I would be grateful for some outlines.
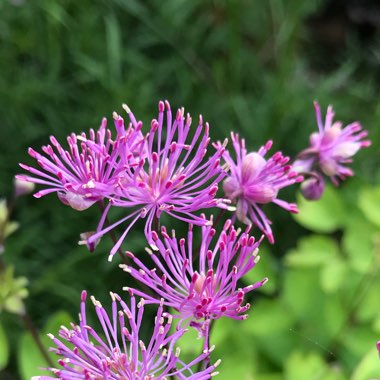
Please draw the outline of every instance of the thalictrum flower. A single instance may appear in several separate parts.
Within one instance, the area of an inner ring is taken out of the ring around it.
[[[193,228],[190,224],[187,239],[177,239],[174,231],[169,235],[164,227],[161,228],[161,239],[156,232],[152,232],[152,238],[158,250],[154,251],[147,249],[154,264],[154,267],[148,267],[138,258],[128,251],[127,255],[135,262],[133,266],[121,265],[121,268],[137,280],[153,290],[158,296],[163,298],[164,304],[173,308],[178,312],[180,320],[201,321],[215,319],[224,316],[235,319],[245,319],[249,304],[243,304],[245,294],[263,285],[267,280],[266,278],[249,286],[239,287],[238,280],[254,267],[259,260],[258,249],[260,242],[248,235],[249,226],[245,232],[236,231],[230,220],[225,223],[222,233],[214,239],[215,231],[211,226],[202,226],[202,238],[200,246],[196,249],[193,239]],[[150,302],[160,302],[151,296],[133,288],[133,292],[147,298]],[[131,288],[123,288],[127,291]]]
[[[197,380],[209,379],[216,374],[214,370],[219,362],[204,369],[199,372],[193,372],[192,367],[210,356],[210,350],[204,352],[190,363],[184,363],[179,357],[179,348],[175,347],[186,330],[178,329],[174,333],[169,332],[172,322],[172,316],[164,311],[161,302],[154,324],[153,333],[147,345],[139,337],[144,311],[144,303],[142,299],[138,304],[131,293],[130,305],[126,304],[117,294],[111,293],[112,301],[112,310],[109,315],[101,304],[91,296],[102,331],[98,332],[92,327],[87,324],[86,305],[86,294],[84,290],[82,296],[79,326],[72,323],[71,328],[61,327],[58,338],[49,333],[55,347],[51,349],[61,358],[57,361],[61,368],[48,368],[56,377],[44,376],[35,376],[32,380],[46,380],[58,378],[64,380],[82,379],[137,380],[163,380],[171,378]]]
[[[316,101],[314,104],[318,128],[318,132],[313,133],[310,137],[310,146],[299,154],[293,166],[296,171],[307,175],[311,172],[318,172],[330,178],[335,185],[339,185],[339,180],[344,180],[345,178],[354,174],[352,170],[346,165],[352,162],[352,158],[361,148],[370,146],[370,140],[365,140],[368,134],[367,131],[363,131],[359,122],[354,122],[343,128],[340,121],[333,122],[334,114],[332,106],[328,106],[325,121],[323,124],[320,107]]]
[[[227,198],[236,203],[236,217],[242,222],[248,225],[252,223],[259,227],[261,231],[265,234],[270,242],[274,244],[274,237],[270,226],[271,222],[267,217],[262,209],[262,204],[274,203],[288,211],[295,213],[299,212],[296,205],[277,198],[279,190],[295,183],[303,180],[303,177],[297,174],[288,163],[290,158],[283,156],[281,152],[277,152],[271,157],[267,159],[264,158],[268,151],[272,145],[272,141],[269,141],[256,152],[247,153],[244,139],[240,139],[237,134],[231,133],[232,141],[236,156],[236,162],[226,150],[223,156],[227,164],[230,168],[229,176],[224,180],[223,189]]]
[[[203,225],[210,222],[195,214],[199,210],[216,206],[225,207],[227,200],[215,198],[219,182],[223,179],[226,173],[219,163],[225,149],[225,144],[218,146],[211,157],[205,158],[210,139],[208,122],[204,126],[201,115],[192,137],[189,136],[192,119],[189,114],[185,115],[183,107],[178,110],[173,121],[169,103],[160,101],[158,107],[158,119],[152,120],[150,131],[146,136],[144,150],[145,154],[141,157],[137,165],[130,167],[126,166],[123,176],[116,186],[115,196],[111,197],[110,201],[97,228],[97,232],[88,239],[90,243],[94,241],[121,223],[128,221],[128,225],[118,241],[111,250],[109,260],[116,253],[131,228],[139,218],[146,218],[145,229],[145,235],[149,242],[153,243],[150,238],[152,229],[156,228],[161,215],[165,213],[177,219],[197,225]],[[103,228],[105,218],[111,206],[121,207],[127,209],[132,209],[123,218],[111,225]],[[123,105],[135,129],[139,124],[128,107]]]
[[[136,151],[140,151],[142,142],[141,125],[130,126],[125,130],[122,118],[117,117],[115,123],[117,134],[116,140],[112,140],[111,132],[107,127],[107,120],[103,119],[98,131],[90,130],[88,139],[85,132],[78,136],[71,134],[67,139],[69,150],[63,148],[53,135],[49,138],[52,145],[42,146],[44,156],[29,147],[28,154],[34,158],[42,170],[23,164],[19,164],[22,168],[30,172],[33,176],[17,175],[16,179],[46,186],[46,188],[34,194],[37,198],[56,191],[59,198],[63,203],[79,211],[86,209],[103,198],[111,196],[114,190],[114,185],[118,182],[126,164],[132,165]]]

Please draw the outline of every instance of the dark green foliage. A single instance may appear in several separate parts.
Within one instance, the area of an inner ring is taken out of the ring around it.
[[[112,120],[112,110],[122,113],[121,103],[127,103],[148,128],[151,118],[156,116],[158,99],[169,99],[173,108],[185,106],[195,120],[200,112],[210,124],[212,138],[223,139],[233,130],[246,137],[248,149],[256,149],[270,139],[274,139],[274,148],[292,156],[307,145],[309,134],[317,128],[312,103],[317,98],[324,110],[330,102],[335,106],[337,118],[347,122],[359,119],[369,131],[374,146],[358,154],[354,167],[358,178],[343,185],[341,191],[329,190],[321,204],[303,204],[304,212],[295,221],[283,210],[268,205],[277,245],[265,248],[262,259],[265,269],[247,275],[247,283],[269,275],[271,283],[254,295],[253,312],[248,321],[238,323],[230,320],[219,320],[214,329],[217,352],[224,360],[220,377],[268,380],[326,379],[337,380],[348,378],[359,380],[380,375],[367,372],[372,359],[364,356],[369,351],[375,352],[375,341],[380,338],[379,290],[379,190],[366,185],[380,182],[379,164],[380,114],[378,70],[380,33],[375,30],[368,39],[363,39],[361,24],[347,18],[343,20],[336,14],[349,14],[348,5],[340,12],[330,11],[326,1],[272,0],[191,0],[111,0],[36,0],[30,1],[0,0],[0,196],[11,196],[13,175],[21,171],[17,162],[32,163],[26,152],[29,145],[38,150],[52,133],[62,142],[67,134],[97,128],[103,115]],[[131,280],[117,268],[118,256],[111,265],[106,261],[111,241],[105,237],[94,254],[76,245],[81,232],[95,229],[99,213],[97,208],[79,213],[61,204],[53,194],[39,200],[26,196],[18,201],[12,219],[20,223],[19,229],[7,239],[3,260],[15,267],[15,275],[29,278],[29,298],[24,302],[41,332],[56,310],[67,310],[72,317],[77,315],[81,290],[85,289],[105,303],[110,290],[118,292]],[[9,365],[0,377],[5,379],[28,374],[16,352],[29,346],[19,321],[3,312],[0,317],[0,370],[8,360],[8,352],[4,348],[4,331],[10,346]],[[143,234],[136,228],[129,236],[125,246],[134,253],[143,255]],[[341,28],[340,38],[331,38],[329,24]],[[285,192],[286,199],[294,199],[295,187]],[[306,227],[319,234],[309,236]]]

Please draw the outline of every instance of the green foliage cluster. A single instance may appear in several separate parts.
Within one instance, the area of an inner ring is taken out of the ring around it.
[[[18,162],[32,163],[25,155],[28,145],[36,148],[47,143],[50,133],[62,141],[68,133],[97,128],[103,115],[110,118],[114,109],[121,113],[121,103],[126,102],[145,123],[155,116],[158,99],[168,99],[174,108],[184,105],[193,116],[200,113],[210,122],[212,138],[221,140],[233,129],[246,138],[249,149],[257,148],[269,139],[274,139],[274,148],[292,156],[307,145],[308,136],[316,127],[311,101],[318,99],[323,108],[333,103],[338,117],[345,122],[359,119],[370,133],[374,147],[359,153],[354,167],[358,177],[338,189],[328,189],[321,202],[315,203],[298,200],[301,212],[293,221],[283,210],[270,209],[276,241],[275,247],[263,247],[260,262],[246,279],[247,283],[268,276],[270,281],[254,296],[250,318],[240,323],[226,319],[218,321],[213,330],[212,343],[216,345],[214,358],[223,357],[219,378],[265,380],[292,379],[363,380],[380,377],[380,365],[374,344],[380,337],[380,207],[380,177],[379,164],[380,114],[378,70],[380,32],[367,45],[361,42],[354,26],[347,28],[340,49],[326,50],[311,21],[325,8],[327,1],[271,0],[165,0],[161,1],[115,0],[33,0],[0,0],[0,195],[9,198]],[[53,195],[37,201],[30,196],[19,199],[12,218],[22,226],[7,238],[3,260],[14,267],[16,280],[25,276],[29,281],[29,298],[24,301],[47,346],[46,332],[56,332],[61,324],[66,324],[77,315],[80,291],[86,289],[103,301],[111,290],[119,292],[128,281],[115,262],[109,265],[106,258],[110,243],[104,238],[96,252],[90,254],[76,244],[80,232],[94,229],[98,216],[97,209],[78,213],[60,204]],[[23,331],[22,322],[7,311],[0,314],[0,379],[27,379],[45,365],[28,334]],[[129,234],[128,250],[143,253],[144,242],[139,232]],[[183,354],[198,350],[190,333],[184,343]]]

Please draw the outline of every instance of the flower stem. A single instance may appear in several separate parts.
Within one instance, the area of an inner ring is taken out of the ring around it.
[[[40,338],[40,337],[28,313],[25,311],[23,315],[21,315],[21,318],[24,323],[25,326],[30,333],[34,341],[40,352],[46,361],[48,365],[52,368],[56,367],[55,366],[48,354],[48,353]]]
[[[206,320],[204,323],[204,340],[203,345],[202,352],[209,352],[210,348],[210,337],[212,328],[214,324],[214,320]],[[207,369],[210,364],[210,352],[205,358],[205,359],[198,364],[198,372]]]
[[[120,247],[117,251],[122,260],[124,264],[128,264],[129,262],[128,258],[123,252]],[[110,230],[108,233],[108,234],[113,242],[116,246],[117,240],[116,236],[113,230]],[[103,213],[105,208],[104,207],[104,203],[102,202],[98,202],[98,203],[101,213]],[[107,216],[105,219],[105,223],[106,227],[110,226],[110,223]]]

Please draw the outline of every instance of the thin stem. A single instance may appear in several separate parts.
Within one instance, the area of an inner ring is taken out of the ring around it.
[[[160,229],[160,225],[159,220],[156,215],[154,215],[153,220],[153,230],[157,232],[158,233]]]
[[[210,348],[210,337],[212,328],[214,324],[214,320],[209,319],[204,322],[204,340],[203,345],[202,352],[209,352]],[[207,369],[210,364],[210,352],[205,358],[203,361],[199,362],[197,370],[199,372],[203,370]]]
[[[123,252],[120,247],[119,247],[117,251],[122,260],[124,264],[128,264],[129,262],[128,258]],[[112,231],[114,230],[109,230],[111,231],[107,232],[115,246],[117,242],[118,241],[114,232]],[[98,201],[100,202],[97,202],[101,213],[103,213],[105,208],[104,209],[104,204],[102,201]],[[105,218],[105,223],[106,227],[110,227],[110,223],[107,216]]]
[[[34,341],[40,352],[46,361],[48,365],[52,368],[56,367],[55,366],[48,354],[48,353],[40,338],[40,337],[28,313],[25,310],[25,314],[21,315],[21,319],[23,320],[25,326],[30,333]]]
[[[213,227],[216,228],[220,221],[221,221],[222,217],[224,214],[226,210],[224,209],[220,209],[220,210],[216,218],[214,224],[213,222]]]

